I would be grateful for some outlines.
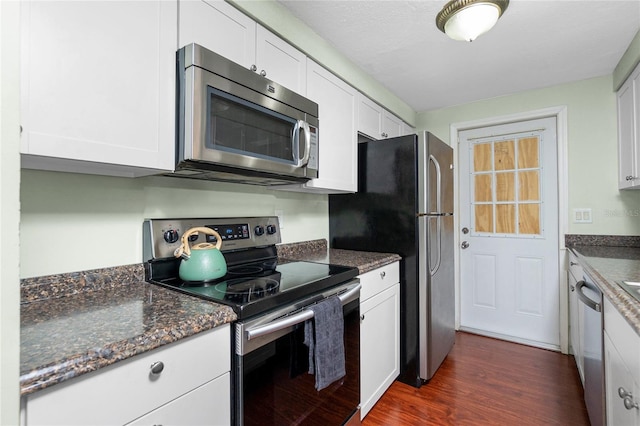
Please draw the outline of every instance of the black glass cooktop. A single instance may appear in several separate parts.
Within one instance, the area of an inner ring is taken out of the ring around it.
[[[356,268],[300,261],[283,263],[271,262],[261,262],[249,263],[239,266],[229,267],[227,275],[219,279],[207,282],[186,282],[177,277],[179,262],[173,261],[151,264],[149,282],[167,287],[191,295],[231,306],[240,320],[269,311],[341,284],[357,276],[358,272]]]

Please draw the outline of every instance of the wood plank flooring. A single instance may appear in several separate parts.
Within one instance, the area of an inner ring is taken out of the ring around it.
[[[362,426],[393,425],[580,425],[589,425],[588,415],[583,400],[583,392],[573,357],[559,353],[457,331],[454,348],[430,382],[419,389],[395,381],[362,422]]]

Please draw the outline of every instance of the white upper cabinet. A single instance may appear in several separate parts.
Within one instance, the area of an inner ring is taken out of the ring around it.
[[[306,83],[307,79],[306,66],[307,66],[306,55],[260,25],[257,25],[256,38],[256,56],[254,64],[256,65],[256,71],[267,78],[274,81],[299,94],[306,95]]]
[[[178,43],[179,48],[192,43],[198,44],[248,68],[254,63],[256,54],[256,22],[225,1],[179,0]]]
[[[273,188],[287,190],[326,193],[357,192],[357,154],[356,103],[357,91],[337,77],[310,59],[307,59],[307,97],[319,105],[319,135],[318,139],[319,149],[319,177],[304,184]]]
[[[71,1],[65,2],[25,1],[21,3],[21,120],[22,132],[21,149],[23,167],[126,176],[135,176],[173,170],[175,145],[175,59],[177,32],[177,3],[166,1],[97,2]]]
[[[372,100],[358,92],[358,131],[374,139],[381,139],[392,138],[413,132],[404,132],[405,123],[400,119],[383,108]]]
[[[640,63],[617,92],[618,114],[618,138],[619,160],[619,189],[634,188],[640,188]]]
[[[402,120],[383,109],[381,132],[383,138],[391,138],[401,136]]]
[[[179,37],[179,48],[191,43],[196,43],[223,56],[300,94],[306,95],[306,55],[248,17],[225,1],[207,0],[180,0]]]

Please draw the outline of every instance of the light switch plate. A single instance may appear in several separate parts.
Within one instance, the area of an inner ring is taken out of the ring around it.
[[[591,223],[593,222],[592,217],[592,212],[591,208],[575,208],[577,209],[573,209],[573,216],[574,218],[573,223]]]

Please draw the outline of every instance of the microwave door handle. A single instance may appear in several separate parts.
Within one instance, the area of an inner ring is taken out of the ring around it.
[[[302,120],[298,120],[294,130],[297,134],[296,142],[299,142],[300,132],[304,132],[305,144],[305,148],[304,155],[298,159],[298,167],[304,166],[308,163],[309,159],[310,152],[311,146],[311,134],[309,125],[306,121]]]

